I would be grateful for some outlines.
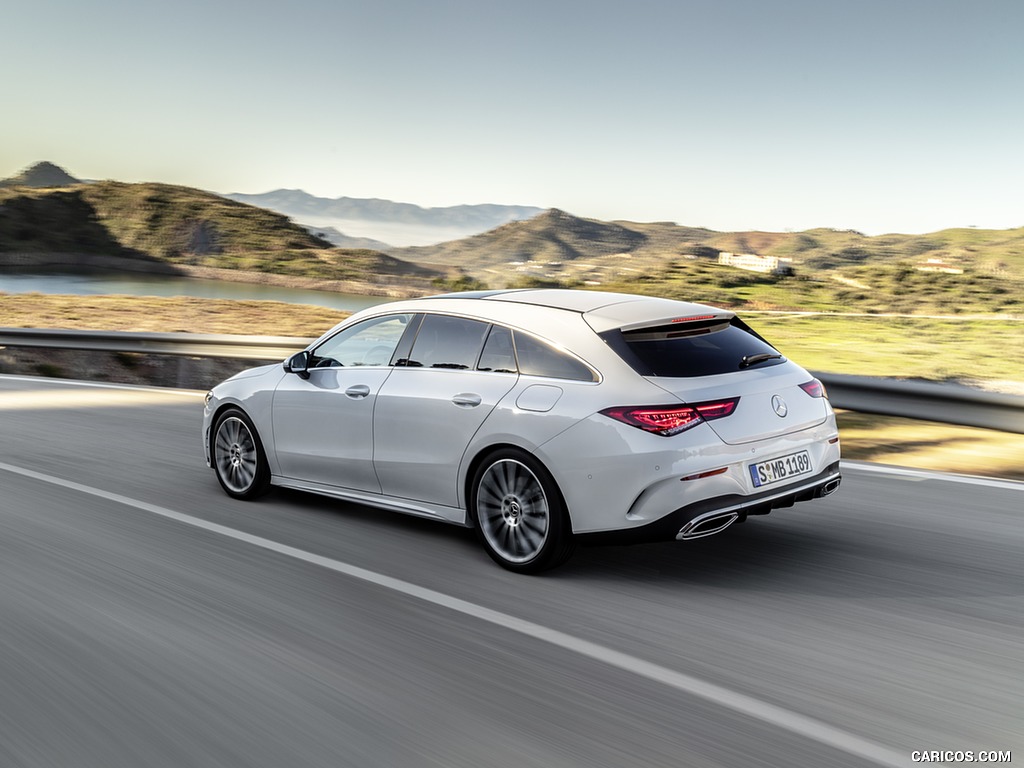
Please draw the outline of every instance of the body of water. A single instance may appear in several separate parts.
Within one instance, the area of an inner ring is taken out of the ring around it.
[[[112,294],[167,297],[182,296],[216,299],[269,300],[297,304],[308,304],[342,310],[355,311],[388,301],[388,298],[313,290],[184,277],[168,276],[90,274],[36,274],[0,273],[0,293],[31,293],[77,295],[105,295]]]

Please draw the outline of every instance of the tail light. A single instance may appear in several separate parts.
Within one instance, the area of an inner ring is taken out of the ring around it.
[[[661,436],[671,436],[687,430],[703,422],[725,417],[734,413],[739,397],[728,399],[698,403],[682,406],[623,406],[604,409],[600,413],[621,422]]]
[[[823,398],[827,399],[827,392],[825,387],[821,381],[815,378],[805,383],[799,385],[809,396],[816,398]]]

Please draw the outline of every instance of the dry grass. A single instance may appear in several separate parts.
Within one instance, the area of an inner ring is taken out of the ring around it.
[[[0,294],[0,326],[118,331],[218,333],[251,335],[318,336],[351,313],[315,306],[263,301],[221,300],[180,297],[75,296],[31,294]]]
[[[841,411],[838,417],[844,458],[939,471],[1024,480],[1024,435],[899,418]]]

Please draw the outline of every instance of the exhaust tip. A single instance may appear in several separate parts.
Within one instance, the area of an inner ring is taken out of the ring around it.
[[[723,531],[739,519],[739,512],[716,513],[712,512],[698,517],[688,522],[679,532],[676,537],[677,540],[689,540],[713,535]]]
[[[827,496],[835,492],[839,487],[841,482],[840,478],[836,478],[823,485],[817,495],[820,498]]]

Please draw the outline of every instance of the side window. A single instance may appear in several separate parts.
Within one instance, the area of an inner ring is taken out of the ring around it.
[[[457,369],[470,369],[474,367],[481,350],[488,327],[488,323],[451,316],[429,314],[424,317],[409,357],[407,365],[413,367]]]
[[[592,382],[597,380],[595,373],[579,360],[529,335],[516,331],[514,337],[519,370],[521,374]]]
[[[400,314],[373,318],[349,327],[322,343],[312,351],[310,367],[324,367],[387,366],[413,315],[409,314]]]
[[[498,326],[492,326],[484,347],[476,370],[503,373],[517,373],[517,367],[511,332],[508,328]]]

